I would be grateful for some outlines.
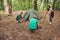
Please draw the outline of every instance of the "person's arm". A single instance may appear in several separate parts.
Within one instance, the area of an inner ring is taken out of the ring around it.
[[[46,11],[44,17],[45,19],[46,17],[46,16],[48,13],[48,11]]]
[[[38,25],[39,27],[39,22]]]

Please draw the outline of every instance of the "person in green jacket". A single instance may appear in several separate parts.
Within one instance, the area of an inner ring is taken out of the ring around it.
[[[38,28],[38,20],[36,15],[34,15],[34,17],[30,19],[28,27],[31,31],[32,32]]]
[[[23,17],[22,18],[23,12],[21,12],[21,13],[17,15],[16,20],[19,24],[20,23]]]

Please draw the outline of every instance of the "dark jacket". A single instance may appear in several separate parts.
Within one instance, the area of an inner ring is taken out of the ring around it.
[[[50,15],[52,17],[54,17],[54,11],[52,11]]]

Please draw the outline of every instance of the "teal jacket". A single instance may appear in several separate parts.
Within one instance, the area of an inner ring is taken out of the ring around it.
[[[28,25],[29,29],[35,29],[33,30],[37,29],[38,21],[38,19],[36,18],[31,18],[29,23],[29,27]]]

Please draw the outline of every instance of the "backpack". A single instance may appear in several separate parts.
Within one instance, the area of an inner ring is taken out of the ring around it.
[[[54,17],[54,11],[52,11],[51,14],[52,17]]]

